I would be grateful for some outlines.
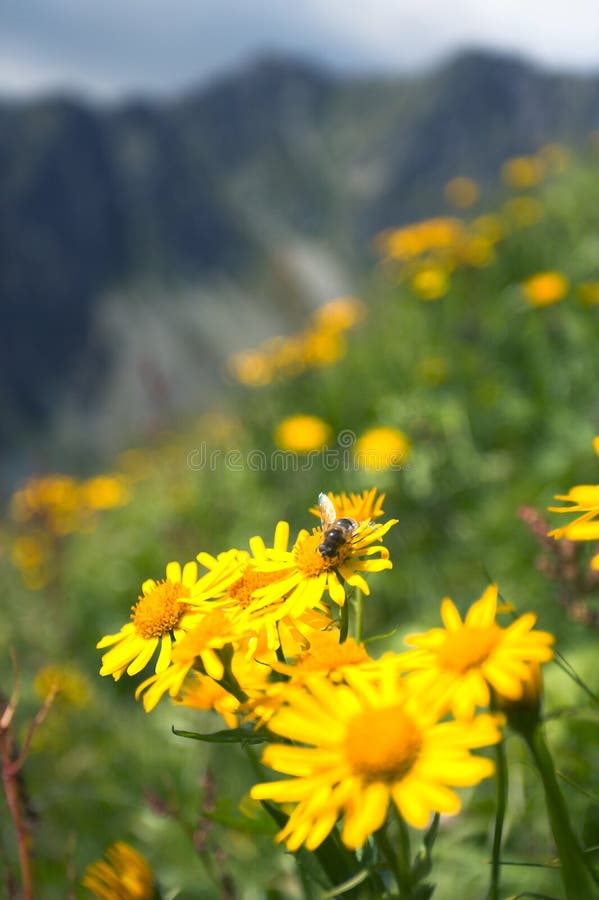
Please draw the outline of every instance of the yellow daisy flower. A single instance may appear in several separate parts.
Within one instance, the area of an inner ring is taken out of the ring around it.
[[[549,507],[549,511],[563,513],[583,513],[567,525],[549,532],[549,536],[559,539],[564,538],[575,541],[586,541],[599,540],[599,522],[596,518],[599,514],[599,485],[579,485],[574,487],[565,495],[556,495],[555,499],[573,504],[567,507]]]
[[[132,847],[124,842],[117,842],[106,850],[107,861],[100,860],[89,865],[86,870],[82,882],[83,887],[87,888],[99,900],[152,900],[156,896],[152,870],[142,855]]]
[[[203,673],[195,671],[183,686],[181,694],[174,697],[174,701],[178,704],[201,710],[213,710],[220,714],[229,728],[235,728],[238,722],[236,713],[240,705],[239,700],[226,690],[222,685]]]
[[[378,427],[366,431],[358,438],[355,448],[355,460],[360,467],[366,469],[382,470],[390,468],[395,469],[404,464],[411,451],[411,445],[405,434],[398,429],[389,427]]]
[[[340,547],[336,557],[324,557],[318,549],[323,540],[322,528],[314,528],[311,533],[302,528],[291,551],[283,548],[267,551],[267,560],[256,565],[265,571],[277,571],[281,575],[273,583],[254,592],[255,600],[250,608],[254,611],[265,605],[281,600],[280,617],[285,615],[297,618],[308,609],[328,610],[323,604],[323,596],[326,591],[332,600],[340,606],[345,604],[345,592],[344,581],[368,595],[371,591],[361,572],[376,572],[393,567],[387,549],[383,546],[374,546],[398,520],[392,519],[385,523],[377,524],[367,521],[359,523],[350,540]],[[279,523],[285,526],[288,534],[288,523]]]
[[[329,425],[317,416],[304,414],[298,414],[286,418],[277,425],[274,436],[275,445],[284,450],[299,453],[305,453],[321,449],[331,437],[331,429]]]
[[[551,305],[563,299],[569,291],[569,281],[561,272],[555,271],[547,271],[541,272],[529,278],[521,284],[521,288],[527,301],[531,306],[540,307]]]
[[[242,710],[246,715],[246,720],[255,720],[257,728],[265,724],[286,699],[294,686],[301,686],[315,676],[323,676],[334,682],[342,682],[347,667],[359,666],[372,661],[363,644],[358,644],[351,636],[340,644],[340,632],[335,629],[315,633],[311,638],[309,646],[299,651],[292,665],[273,660],[272,669],[288,677],[289,681],[278,681],[263,685],[262,691],[244,705]]]
[[[343,492],[339,494],[327,493],[334,506],[338,517],[347,517],[352,518],[359,523],[376,519],[384,514],[383,505],[386,496],[384,493],[377,496],[377,488],[373,487],[360,493],[348,493]],[[310,512],[320,518],[320,510],[318,506],[310,507]]]
[[[249,540],[250,552],[239,556],[239,566],[234,580],[228,584],[227,589],[219,602],[232,619],[239,634],[245,641],[247,655],[264,659],[282,647],[285,656],[296,655],[298,648],[308,646],[310,635],[327,627],[331,623],[327,607],[322,606],[320,611],[306,610],[296,613],[292,619],[285,608],[283,596],[277,593],[270,602],[257,599],[256,595],[263,589],[287,576],[287,569],[271,565],[269,553],[286,553],[289,540],[289,525],[285,522],[279,522],[275,529],[272,546],[268,548],[262,537],[254,536]],[[222,564],[222,560],[203,553],[198,555],[198,562],[215,573]],[[189,603],[195,603],[193,596]]]
[[[198,581],[198,571],[196,562],[189,562],[182,568],[178,562],[170,562],[166,568],[166,579],[158,582],[150,578],[142,584],[142,592],[136,605],[132,607],[131,621],[124,625],[118,633],[103,637],[96,645],[98,649],[111,648],[102,658],[101,675],[112,675],[116,681],[126,672],[130,676],[139,673],[150,661],[159,647],[160,651],[155,664],[155,673],[163,672],[169,666],[173,641],[178,639],[195,625],[198,613],[208,599],[219,597],[236,575],[239,567],[239,555],[236,550],[222,555],[221,566],[215,571],[210,571]]]
[[[217,681],[222,680],[224,673],[224,665],[218,651],[238,640],[241,636],[223,609],[215,609],[203,615],[196,616],[194,628],[177,640],[172,649],[172,664],[144,680],[137,688],[135,694],[137,700],[143,695],[144,710],[149,713],[167,691],[172,698],[177,696],[186,677],[199,659],[209,677]]]
[[[297,804],[277,838],[293,852],[304,844],[309,851],[317,848],[332,830],[339,816],[344,815],[341,839],[351,850],[360,847],[385,821],[390,801],[413,827],[424,828],[433,812],[456,814],[460,808],[460,800],[452,786],[472,786],[493,773],[493,761],[473,755],[470,750],[495,743],[501,738],[497,719],[487,714],[467,722],[441,722],[434,704],[413,693],[402,679],[398,679],[394,663],[381,669],[381,678],[375,682],[355,667],[351,672],[351,684],[334,684],[324,678],[311,680],[306,688],[290,692],[286,705],[272,715],[268,729],[290,741],[311,745],[270,744],[264,752],[263,763],[294,778],[255,785],[250,792],[254,799]]]
[[[426,633],[409,635],[404,642],[417,648],[398,655],[396,659],[415,690],[434,691],[441,708],[450,709],[458,719],[472,718],[477,706],[485,707],[491,704],[491,688],[501,697],[513,700],[521,699],[524,684],[528,678],[530,664],[547,662],[552,659],[554,638],[549,632],[533,631],[537,616],[529,612],[521,616],[505,629],[496,624],[497,602],[497,585],[490,585],[478,601],[472,604],[463,622],[455,605],[448,597],[441,603],[441,617],[445,627],[432,629]]]

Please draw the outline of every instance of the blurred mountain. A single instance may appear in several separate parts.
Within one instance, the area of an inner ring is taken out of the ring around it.
[[[1,450],[15,458],[15,448],[26,446],[31,458],[20,465],[43,467],[51,443],[40,439],[51,430],[58,443],[110,449],[179,412],[196,409],[219,390],[221,364],[225,354],[299,322],[307,310],[332,296],[351,290],[368,260],[370,239],[381,228],[443,211],[441,187],[449,177],[464,173],[493,186],[499,165],[508,156],[533,151],[548,140],[579,144],[599,122],[599,77],[550,74],[518,60],[474,52],[460,56],[433,73],[411,78],[340,78],[311,64],[280,58],[266,58],[208,86],[168,102],[132,101],[116,107],[94,107],[72,98],[54,97],[27,103],[0,103],[0,325],[3,345],[0,355]]]

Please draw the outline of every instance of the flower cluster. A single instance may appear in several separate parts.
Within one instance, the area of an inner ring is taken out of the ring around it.
[[[365,576],[393,567],[383,540],[397,520],[383,520],[384,496],[373,489],[359,494],[328,495],[309,511],[322,517],[321,527],[301,530],[292,544],[288,522],[278,522],[271,542],[253,536],[247,551],[233,548],[214,556],[203,552],[185,566],[169,563],[164,581],[147,580],[127,622],[118,633],[103,638],[97,646],[105,650],[100,673],[118,678],[154,669],[135,691],[149,713],[166,693],[177,703],[218,712],[229,727],[267,743],[262,762],[287,778],[255,784],[250,791],[253,799],[294,805],[277,837],[291,850],[318,848],[341,820],[341,839],[348,849],[356,849],[381,828],[392,805],[413,828],[426,828],[433,813],[456,814],[462,805],[456,788],[476,785],[494,772],[493,761],[477,752],[500,741],[504,720],[500,704],[517,703],[531,693],[532,671],[552,658],[552,635],[534,629],[535,617],[527,612],[504,628],[498,623],[497,588],[491,585],[462,619],[453,601],[445,599],[440,610],[444,627],[405,638],[410,650],[373,659],[362,642],[359,625],[353,638],[348,635],[350,589],[357,609],[370,588]]]
[[[365,308],[361,301],[353,297],[341,297],[324,304],[313,313],[306,328],[296,334],[271,338],[255,349],[244,350],[231,356],[228,363],[229,371],[238,382],[251,387],[261,387],[274,381],[293,378],[310,368],[317,368],[333,364],[346,353],[345,332],[360,322],[365,317]]]

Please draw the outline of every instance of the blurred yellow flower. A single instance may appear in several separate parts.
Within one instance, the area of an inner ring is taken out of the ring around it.
[[[537,156],[530,155],[510,158],[503,165],[501,171],[501,175],[504,182],[510,187],[516,189],[526,189],[534,187],[540,183],[543,179],[545,174],[545,166],[542,159]]]
[[[569,281],[561,272],[555,271],[545,271],[537,274],[531,277],[521,284],[521,288],[527,301],[531,306],[538,307],[542,307],[553,304],[562,300],[568,292],[569,288]]]
[[[329,425],[317,416],[302,414],[286,417],[278,425],[274,434],[274,441],[279,448],[290,452],[305,453],[312,451],[319,450],[326,445],[331,436],[331,429]]]
[[[332,364],[342,357],[346,351],[346,343],[342,334],[335,330],[327,329],[319,329],[305,335],[303,349],[303,356],[305,364],[311,366],[323,366]]]
[[[446,200],[448,203],[458,209],[465,209],[471,207],[476,203],[479,197],[479,189],[477,183],[472,178],[461,176],[450,179],[445,186],[444,192]]]
[[[578,285],[576,289],[577,296],[581,303],[586,306],[594,306],[599,304],[599,281],[588,281]]]
[[[364,319],[367,311],[362,301],[357,298],[349,296],[334,299],[322,305],[313,313],[312,318],[317,328],[323,328],[331,330],[348,330]]]
[[[125,842],[117,842],[106,850],[106,860],[100,860],[87,866],[81,885],[89,890],[97,900],[152,900],[156,897],[153,873],[149,865],[141,854]]]
[[[81,708],[87,707],[91,699],[91,693],[89,685],[83,674],[73,667],[66,665],[54,665],[45,667],[36,674],[34,684],[34,690],[42,700],[57,689],[56,703]]]
[[[229,358],[228,363],[229,370],[235,379],[246,386],[256,387],[265,385],[270,383],[272,379],[272,374],[270,361],[265,353],[258,350],[246,350],[235,354]]]
[[[126,504],[130,499],[130,493],[125,480],[122,476],[110,475],[101,475],[84,481],[80,487],[82,502],[92,510],[99,510],[108,509]]]
[[[498,243],[505,237],[506,231],[506,223],[500,216],[493,214],[486,214],[478,217],[471,223],[471,231],[484,237],[492,244]]]
[[[45,535],[30,534],[16,537],[13,542],[11,552],[12,563],[21,570],[34,570],[39,568],[47,562],[51,551],[51,547]]]
[[[460,799],[451,787],[473,785],[494,772],[493,761],[471,754],[471,750],[496,743],[502,737],[496,719],[484,714],[469,722],[441,722],[434,703],[428,702],[428,697],[415,695],[404,681],[397,678],[394,663],[382,668],[377,684],[357,667],[348,668],[349,684],[335,684],[324,677],[313,677],[303,690],[290,689],[284,705],[269,719],[268,729],[288,741],[283,744],[269,744],[262,757],[263,764],[293,777],[255,785],[250,792],[254,799],[297,804],[277,838],[293,852],[303,846],[314,851],[332,830],[338,818],[343,815],[341,839],[348,848],[356,849],[384,824],[390,803],[394,804],[407,823],[417,828],[425,828],[433,811],[454,815],[460,808]]]
[[[376,243],[381,251],[393,259],[402,260],[410,260],[430,251],[448,250],[457,244],[464,234],[464,226],[458,219],[447,217],[438,217],[384,232],[377,236]]]
[[[358,439],[355,446],[355,461],[363,469],[381,470],[389,468],[397,468],[404,464],[411,451],[411,445],[405,434],[398,429],[389,427],[377,427],[364,432]]]
[[[449,289],[450,281],[447,269],[439,266],[427,266],[414,274],[410,281],[410,286],[413,291],[421,300],[428,301],[437,300],[446,294]]]
[[[519,196],[510,199],[504,204],[503,209],[504,214],[513,227],[526,228],[530,227],[538,223],[542,219],[544,211],[541,203],[537,198],[530,196]]]
[[[448,597],[441,603],[441,617],[445,628],[434,628],[425,633],[409,635],[404,642],[416,648],[398,655],[396,659],[415,689],[432,692],[441,708],[450,709],[456,718],[472,718],[477,706],[488,707],[491,701],[491,688],[498,695],[511,700],[517,700],[521,698],[528,675],[528,668],[531,663],[543,663],[552,659],[554,638],[549,632],[533,631],[537,616],[529,612],[521,616],[504,630],[496,622],[498,592],[496,585],[490,585],[478,601],[472,604],[463,622],[455,605]]]
[[[455,261],[462,265],[475,268],[481,268],[491,263],[495,257],[493,247],[493,243],[488,237],[481,235],[467,235],[456,249],[454,257]]]

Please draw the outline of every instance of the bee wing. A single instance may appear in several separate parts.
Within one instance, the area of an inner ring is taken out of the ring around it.
[[[320,512],[322,528],[323,532],[329,529],[337,519],[336,511],[334,505],[326,493],[320,493],[318,499],[318,504]]]

